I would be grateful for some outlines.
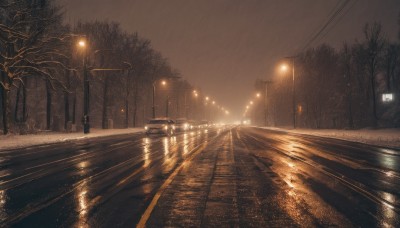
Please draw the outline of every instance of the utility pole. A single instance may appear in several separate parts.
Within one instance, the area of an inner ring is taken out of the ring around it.
[[[166,102],[166,116],[168,119],[169,113],[169,95],[167,95]]]
[[[268,85],[272,84],[273,82],[269,80],[263,80],[262,82],[265,88],[263,100],[264,112],[264,126],[267,126],[268,124]]]
[[[296,129],[296,115],[295,98],[295,57],[292,57],[292,90],[293,90],[292,94],[293,110],[293,128]]]

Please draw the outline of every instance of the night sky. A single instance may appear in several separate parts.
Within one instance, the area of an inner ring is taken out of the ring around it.
[[[340,1],[335,0],[195,0],[60,0],[60,4],[65,6],[67,22],[72,24],[79,20],[106,20],[119,22],[124,30],[131,32],[137,31],[142,37],[150,39],[154,48],[168,58],[172,66],[178,69],[186,79],[196,86],[200,86],[204,92],[229,109],[237,118],[241,115],[244,107],[254,93],[254,83],[257,78],[269,79],[274,77],[274,69],[277,63],[283,57],[292,55],[301,50],[314,32],[321,27]],[[357,39],[363,40],[362,29],[365,23],[377,21],[381,23],[387,38],[391,40],[396,40],[399,29],[398,23],[398,16],[400,12],[400,0],[351,0],[343,12],[348,13],[337,22],[333,23],[334,27],[317,42],[311,46],[324,42],[339,48],[344,41],[353,42]]]

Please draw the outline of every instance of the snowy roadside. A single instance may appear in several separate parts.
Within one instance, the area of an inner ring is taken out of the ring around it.
[[[93,138],[103,137],[117,135],[136,133],[142,132],[145,130],[142,128],[114,129],[96,129],[92,128],[90,134],[83,134],[82,132],[70,133],[65,133],[49,132],[37,134],[29,135],[0,135],[0,150],[22,148],[37,145],[48,144],[78,140]]]
[[[395,148],[400,148],[400,129],[383,129],[373,130],[369,129],[353,130],[346,130],[324,129],[319,130],[311,129],[290,129],[280,128],[266,127],[266,129],[289,132],[293,133],[326,137],[340,139],[349,141],[358,142],[364,143],[372,145],[388,147]]]

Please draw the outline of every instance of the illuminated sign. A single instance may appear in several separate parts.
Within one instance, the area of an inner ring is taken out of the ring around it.
[[[392,93],[388,93],[386,94],[382,94],[382,101],[386,103],[389,102],[393,101],[393,94]]]

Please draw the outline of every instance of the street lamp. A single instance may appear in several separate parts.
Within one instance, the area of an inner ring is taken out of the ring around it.
[[[81,40],[78,42],[78,46],[83,48],[84,47],[86,46],[86,41],[85,40]]]
[[[90,132],[89,113],[89,82],[88,77],[87,60],[86,41],[82,39],[78,41],[78,47],[82,50],[83,54],[83,101],[84,99],[83,106],[83,116],[82,120],[83,124],[83,128],[84,134],[88,134]]]
[[[89,110],[90,89],[89,80],[89,71],[91,72],[106,71],[122,71],[125,69],[113,68],[93,68],[92,66],[88,67],[88,53],[87,49],[88,49],[87,41],[84,39],[80,39],[77,43],[78,48],[82,50],[83,54],[83,115],[82,119],[83,125],[83,130],[85,134],[90,133]],[[112,49],[100,49],[102,50],[97,50],[91,53],[94,55],[102,51],[112,51]]]
[[[153,88],[152,99],[152,117],[153,119],[156,118],[155,102],[156,85],[156,84],[158,80],[155,80],[152,84]],[[164,87],[166,85],[166,81],[164,80],[162,80],[161,83]]]
[[[273,82],[269,80],[262,80],[261,82],[265,87],[265,91],[263,93],[263,99],[264,117],[264,126],[267,126],[268,118],[268,108],[267,104],[268,90],[268,85],[269,85]],[[257,93],[256,96],[257,98],[261,98],[262,93]]]
[[[292,60],[292,103],[293,121],[293,127],[295,130],[296,126],[296,115],[295,98],[295,60],[296,56],[293,56],[289,57],[284,57]],[[289,69],[288,65],[284,64],[282,65],[281,66],[281,70],[285,72],[287,72]]]
[[[128,128],[129,126],[129,119],[128,121],[129,115],[129,100],[128,100],[130,93],[130,79],[131,81],[130,73],[133,69],[133,67],[131,63],[125,61],[125,62],[122,63],[128,66],[127,70],[126,81],[126,85],[125,102],[125,111],[126,109],[125,116],[125,127]],[[133,122],[133,127],[136,127],[136,118],[134,115]]]
[[[198,109],[198,99],[197,99],[199,95],[197,91],[195,90],[193,90],[193,95],[195,100],[194,103],[194,107],[193,118],[195,119],[199,118],[199,114],[197,113]]]
[[[153,88],[152,99],[152,115],[153,119],[156,118],[155,102],[156,84],[159,80],[154,80],[152,84]],[[170,77],[165,77],[167,78],[161,81],[161,85],[165,86],[167,85],[167,81],[165,80],[174,79],[178,79],[182,77],[174,76],[168,76]],[[169,96],[167,96],[167,99],[166,116],[168,116],[168,110]]]

